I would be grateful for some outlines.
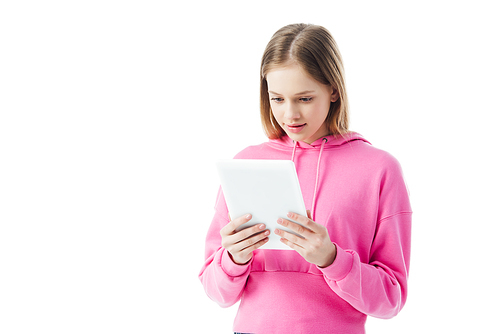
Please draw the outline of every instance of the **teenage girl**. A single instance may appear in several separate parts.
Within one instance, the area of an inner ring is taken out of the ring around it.
[[[367,315],[382,318],[391,318],[401,310],[406,300],[410,251],[411,211],[407,190],[399,163],[388,153],[374,147],[360,135],[348,129],[348,105],[342,60],[336,42],[325,28],[313,25],[293,24],[282,28],[275,33],[265,49],[261,64],[261,119],[269,141],[260,145],[248,147],[236,155],[236,159],[290,159],[294,161],[308,213],[308,217],[285,211],[277,223],[298,233],[302,238],[280,229],[270,231],[261,223],[237,232],[238,227],[252,219],[250,214],[230,219],[222,190],[218,194],[214,216],[206,240],[206,260],[199,276],[208,296],[224,308],[241,301],[234,325],[234,332],[257,333],[363,333]],[[291,250],[263,250],[259,248],[267,242],[272,233]]]

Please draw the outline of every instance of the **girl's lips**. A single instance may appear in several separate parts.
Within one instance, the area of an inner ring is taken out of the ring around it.
[[[298,133],[303,129],[306,124],[307,123],[302,123],[304,124],[285,124],[285,125],[288,130],[289,131],[293,133]]]

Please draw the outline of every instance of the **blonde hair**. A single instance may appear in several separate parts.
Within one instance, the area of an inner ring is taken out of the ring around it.
[[[327,29],[321,26],[306,24],[292,24],[279,29],[272,37],[267,46],[262,57],[261,66],[260,100],[261,120],[267,136],[271,139],[278,139],[286,134],[274,117],[271,110],[266,75],[273,69],[285,66],[291,62],[299,65],[313,78],[320,83],[331,86],[338,91],[339,97],[337,101],[331,103],[328,115],[325,121],[331,134],[338,134],[342,135],[348,132],[349,114],[344,69],[342,59],[337,44]]]

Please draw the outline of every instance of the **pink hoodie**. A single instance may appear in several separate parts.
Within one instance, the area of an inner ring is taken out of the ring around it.
[[[399,163],[390,154],[375,148],[360,135],[353,132],[344,136],[329,136],[319,139],[310,145],[302,142],[295,143],[288,136],[256,146],[249,147],[237,154],[236,159],[293,159],[295,163],[306,207],[312,211],[314,221],[327,227],[330,237],[337,247],[337,256],[333,264],[325,268],[320,268],[307,262],[293,250],[256,250],[252,260],[246,265],[236,265],[221,246],[220,229],[229,222],[228,212],[222,191],[218,194],[215,214],[206,238],[206,260],[199,277],[209,297],[224,308],[241,301],[234,325],[234,331],[249,333],[363,333],[367,315],[382,318],[391,318],[401,310],[406,300],[410,252],[411,210],[407,190]]]

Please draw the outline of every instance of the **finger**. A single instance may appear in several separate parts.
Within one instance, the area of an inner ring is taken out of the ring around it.
[[[300,248],[304,248],[304,244],[308,241],[304,238],[302,238],[292,233],[279,229],[275,229],[274,233],[280,236],[282,240],[281,239],[282,242],[286,241],[288,242],[284,243],[291,247],[291,243],[292,244],[293,244]],[[296,249],[297,248],[293,247],[292,248]]]
[[[230,222],[220,230],[221,234],[227,235],[234,234],[237,228],[251,220],[252,218],[251,214],[247,214],[247,215],[242,216],[230,221]]]
[[[308,237],[314,232],[300,224],[298,224],[289,220],[280,218],[277,220],[278,224],[279,224],[300,235],[307,238]]]
[[[311,210],[310,212],[310,210],[306,210],[307,213],[307,217],[312,220]]]
[[[230,249],[236,251],[240,250],[243,247],[234,248],[233,246],[238,243],[250,237],[259,233],[264,232],[265,226],[264,224],[257,224],[246,228],[238,232],[228,235],[222,235],[222,246],[227,249]]]
[[[300,255],[303,249],[302,247],[284,238],[280,238],[280,242],[281,242],[291,248],[298,252]]]
[[[259,233],[264,232],[265,226],[266,228],[265,224],[258,224],[251,226],[233,234],[227,237],[235,243],[237,243]]]
[[[265,239],[267,239],[270,233],[269,229],[258,234],[243,240],[235,244],[234,250],[237,251],[248,250],[246,249],[251,248],[256,244],[257,244]]]
[[[246,256],[255,250],[259,248],[265,244],[269,241],[269,237],[265,237],[265,238],[244,249],[240,253],[244,256]]]
[[[318,228],[318,224],[314,222],[311,218],[306,217],[302,215],[291,212],[289,212],[288,214],[287,212],[287,217],[292,220],[307,228],[308,229],[313,232],[318,233],[320,232],[320,229]]]

